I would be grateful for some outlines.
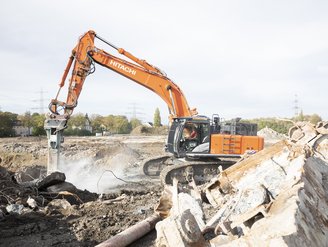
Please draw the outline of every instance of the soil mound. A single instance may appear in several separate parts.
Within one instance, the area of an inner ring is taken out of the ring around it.
[[[167,135],[168,133],[168,128],[167,126],[153,127],[148,127],[141,125],[133,129],[130,134],[133,135]]]

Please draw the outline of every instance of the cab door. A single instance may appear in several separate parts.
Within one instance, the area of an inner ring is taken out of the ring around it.
[[[173,121],[169,131],[167,143],[167,151],[173,154],[177,157],[183,157],[185,156],[185,152],[182,151],[180,147],[180,140],[181,140],[184,127],[185,121],[181,121],[177,120],[175,121]]]

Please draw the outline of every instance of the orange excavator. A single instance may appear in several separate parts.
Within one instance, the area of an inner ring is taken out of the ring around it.
[[[49,150],[48,163],[48,172],[56,171],[59,163],[60,145],[63,141],[63,132],[72,113],[77,104],[86,77],[95,71],[95,64],[99,64],[118,73],[147,88],[155,93],[164,100],[168,107],[170,115],[170,128],[166,146],[166,150],[172,154],[162,157],[157,157],[144,161],[143,168],[146,175],[157,175],[161,174],[165,183],[170,183],[173,177],[177,177],[181,180],[187,180],[191,177],[197,177],[199,182],[206,180],[208,176],[216,174],[219,166],[228,166],[234,163],[234,159],[239,158],[246,152],[256,152],[263,149],[264,143],[263,138],[257,136],[257,125],[240,122],[238,118],[230,121],[221,121],[219,116],[215,114],[210,118],[198,114],[196,109],[191,109],[181,89],[158,68],[122,49],[117,47],[104,39],[91,30],[80,37],[78,43],[73,50],[59,85],[59,89],[55,98],[51,100],[49,107],[51,114],[45,119],[45,129],[47,133]],[[129,59],[129,61],[115,56],[95,46],[96,39],[103,42],[119,52],[118,53]],[[64,102],[57,99],[72,67],[72,72],[69,80],[67,100]]]

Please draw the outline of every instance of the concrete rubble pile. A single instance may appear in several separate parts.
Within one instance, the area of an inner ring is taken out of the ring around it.
[[[94,193],[91,193],[87,191],[82,191],[78,189],[72,184],[65,181],[66,178],[64,173],[59,172],[55,172],[48,175],[45,174],[45,169],[40,167],[29,167],[21,172],[13,173],[7,171],[4,167],[0,167],[0,177],[1,181],[0,190],[0,220],[10,214],[16,214],[21,215],[37,211],[46,213],[54,209],[65,207],[65,203],[70,206],[74,204],[79,204],[83,203],[82,200],[87,201],[95,200],[98,196]]]
[[[220,173],[220,175],[209,183],[201,186],[196,186],[193,181],[188,185],[182,185],[175,179],[172,186],[166,186],[156,211],[165,219],[156,224],[157,236],[156,245],[172,247],[181,246],[327,246],[328,240],[328,146],[328,123],[320,122],[315,126],[309,123],[299,122],[289,130],[289,139],[281,141],[252,156],[246,158]]]
[[[266,146],[273,144],[281,140],[285,140],[288,137],[283,134],[277,132],[270,128],[266,127],[264,128],[263,128],[257,132],[257,135],[263,137],[265,141]]]

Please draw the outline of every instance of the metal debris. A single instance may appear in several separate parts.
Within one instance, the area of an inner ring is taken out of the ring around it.
[[[155,228],[156,223],[160,221],[160,216],[156,214],[155,214],[127,229],[118,234],[111,238],[97,245],[97,247],[123,247],[127,246],[143,236]]]

